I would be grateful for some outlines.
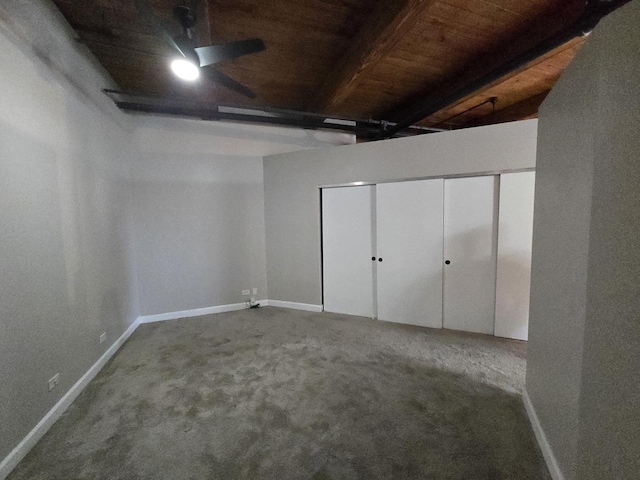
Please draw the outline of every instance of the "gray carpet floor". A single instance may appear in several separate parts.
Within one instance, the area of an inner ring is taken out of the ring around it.
[[[525,376],[525,343],[477,335],[419,328],[325,313],[319,314],[268,307],[141,326],[13,472],[9,480],[33,479],[128,479],[317,479],[550,479],[527,420],[520,395]]]

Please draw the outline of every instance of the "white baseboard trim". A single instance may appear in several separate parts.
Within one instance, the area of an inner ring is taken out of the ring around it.
[[[89,369],[65,394],[54,406],[0,464],[0,480],[4,480],[25,456],[46,433],[110,359],[135,330],[140,325],[137,319],[105,352]]]
[[[170,312],[159,314],[146,315],[138,317],[138,323],[148,323],[179,319],[213,314],[222,313],[246,309],[247,307],[245,303],[237,303],[235,304],[231,304],[200,308],[188,310]],[[258,302],[261,306],[265,306],[268,304],[268,300],[259,300]]]
[[[170,320],[241,310],[247,308],[245,303],[231,304],[151,315],[139,316],[136,320],[105,352],[90,368],[65,394],[0,464],[0,480],[5,480],[11,472],[60,417],[84,389],[135,330],[140,324]],[[262,306],[270,306],[317,312],[323,312],[323,306],[310,304],[271,300],[261,300],[257,302]]]
[[[323,305],[308,304],[276,300],[268,300],[268,306],[278,307],[285,308],[308,311],[313,312],[323,312]]]
[[[559,466],[552,449],[540,422],[526,389],[523,389],[522,396],[524,405],[531,424],[535,435],[552,478],[554,480],[564,480],[564,476]]]

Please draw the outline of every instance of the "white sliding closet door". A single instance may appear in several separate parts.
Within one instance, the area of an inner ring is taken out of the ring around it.
[[[324,311],[369,317],[374,318],[373,272],[374,264],[372,260],[373,252],[372,244],[374,236],[373,215],[375,187],[371,186],[332,188],[322,189],[323,272],[324,296]]]
[[[494,334],[497,233],[497,203],[498,183],[495,176],[448,179],[444,181],[444,286],[443,305],[444,328],[489,334]]]
[[[495,336],[527,340],[528,334],[530,283],[535,183],[535,172],[520,172],[500,175],[500,202],[496,296]]]
[[[381,184],[377,185],[377,257],[383,261],[377,263],[377,304],[378,318],[382,320],[438,328],[442,328],[442,284],[443,218],[443,179]]]

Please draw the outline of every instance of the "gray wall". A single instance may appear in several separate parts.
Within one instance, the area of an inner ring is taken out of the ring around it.
[[[595,142],[587,292],[587,303],[581,396],[577,478],[588,480],[637,479],[640,475],[640,186],[640,83],[637,76],[640,71],[640,2],[636,0],[604,21],[602,27],[594,35],[594,55],[598,64],[593,110],[597,116],[594,125]]]
[[[592,153],[594,146],[592,106],[583,101],[584,93],[593,91],[595,81],[588,75],[593,67],[587,59],[593,46],[589,41],[571,68],[563,75],[541,110],[539,125],[534,216],[529,333],[529,346],[527,357],[527,390],[560,465],[569,479],[574,474],[577,449],[578,417],[586,293],[593,165]],[[580,78],[586,78],[586,83],[581,83]]]
[[[171,118],[129,116],[118,111],[101,89],[115,86],[86,48],[74,41],[74,33],[49,0],[26,1],[12,0],[0,2],[0,163],[0,417],[0,462],[132,323],[141,314],[160,313],[239,302],[241,289],[257,287],[261,298],[266,297],[262,155],[355,142],[353,135],[245,125],[224,125]],[[46,380],[60,372],[60,384],[49,393]],[[106,330],[108,341],[99,345],[99,335]]]
[[[176,132],[176,121],[167,120],[172,125],[164,125],[157,120],[139,119],[144,127],[138,133],[137,145],[141,153],[133,169],[134,223],[138,264],[137,268],[142,314],[147,315],[236,303],[248,299],[241,294],[243,289],[258,288],[258,298],[267,298],[264,234],[264,214],[261,157],[237,156],[215,153],[215,147],[205,133],[199,138],[193,138],[194,127],[190,129],[191,138],[166,138],[161,135],[153,142],[150,136],[163,128]],[[193,122],[177,121],[187,130]]]
[[[358,181],[374,182],[454,174],[468,174],[535,167],[537,120],[507,124],[386,141],[306,151],[266,157],[264,163],[265,212],[267,259],[267,274],[270,299],[318,305],[322,303],[321,284],[320,220],[320,203],[319,186],[339,184]]]
[[[130,235],[130,187],[128,165],[132,156],[128,126],[115,119],[122,117],[103,97],[99,88],[108,87],[100,70],[78,52],[59,14],[39,2],[8,1],[0,6],[0,180],[0,460],[6,456],[138,316],[132,239]],[[52,392],[48,391],[47,379],[60,372],[60,383]],[[99,345],[99,334],[107,331],[107,341]]]
[[[135,148],[140,154],[133,167],[133,196],[138,280],[142,315],[147,315],[238,303],[248,300],[241,290],[258,288],[257,299],[267,299],[265,246],[263,171],[262,155],[355,142],[352,135],[279,128],[226,124],[174,118],[141,116],[136,119]]]
[[[637,373],[640,369],[640,298],[640,135],[640,87],[636,78],[640,67],[640,32],[640,2],[635,1],[615,12],[601,23],[545,102],[540,112],[527,377],[527,391],[565,479],[592,479],[605,480],[637,478],[640,467],[640,384]]]

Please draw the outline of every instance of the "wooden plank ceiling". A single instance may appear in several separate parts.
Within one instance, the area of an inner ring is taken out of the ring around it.
[[[151,25],[145,23],[131,0],[53,0],[81,39],[93,53],[123,91],[168,96],[184,96],[217,104],[275,108],[322,113],[357,119],[397,120],[413,103],[445,95],[516,56],[573,23],[583,10],[585,0],[170,0],[148,0],[152,7],[168,26],[172,36],[182,32],[171,11],[179,2],[194,5],[199,17],[196,32],[199,46],[258,37],[265,41],[266,51],[218,64],[219,70],[255,91],[258,98],[250,99],[219,85],[204,80],[191,85],[174,78],[168,67],[170,51]],[[584,42],[576,39],[540,59],[422,120],[421,125],[442,128],[459,128],[535,117],[539,105]]]

